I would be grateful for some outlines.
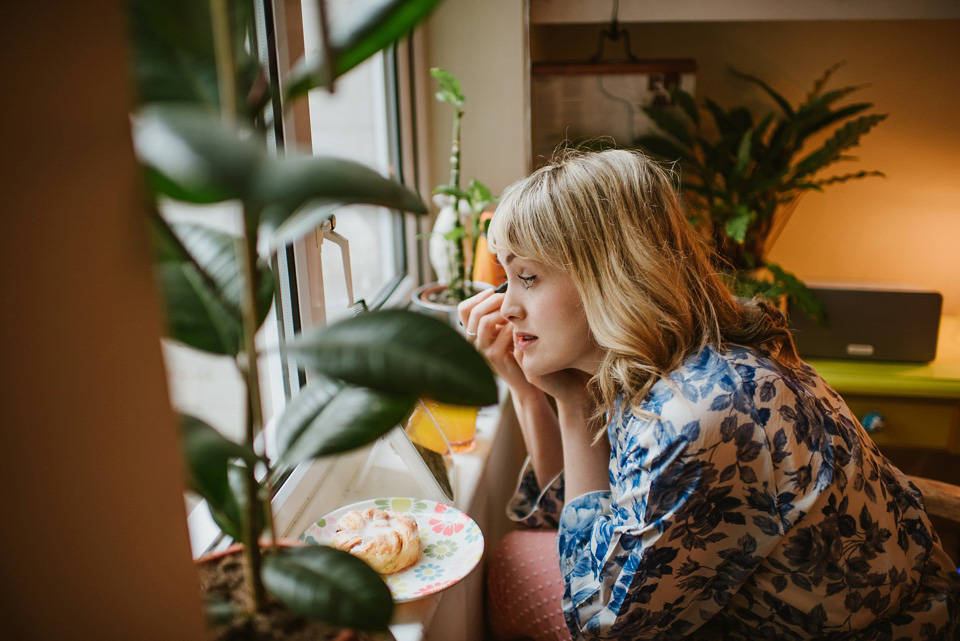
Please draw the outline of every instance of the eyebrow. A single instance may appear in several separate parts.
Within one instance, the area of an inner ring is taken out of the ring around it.
[[[504,264],[508,264],[516,257],[514,254],[510,253],[505,258]]]

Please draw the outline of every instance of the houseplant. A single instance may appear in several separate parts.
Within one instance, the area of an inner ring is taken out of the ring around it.
[[[262,135],[271,115],[267,105],[279,106],[279,84],[268,79],[246,43],[254,41],[251,3],[242,1],[132,0],[130,6],[135,72],[141,104],[133,116],[134,143],[148,183],[158,202],[150,208],[156,243],[156,272],[166,306],[169,336],[192,348],[233,358],[246,386],[246,427],[243,442],[233,442],[196,417],[182,416],[183,441],[190,486],[206,500],[212,516],[223,532],[243,544],[245,613],[227,607],[228,617],[241,622],[277,603],[305,618],[356,629],[385,630],[392,611],[390,592],[377,574],[354,556],[323,546],[278,548],[272,531],[271,488],[278,472],[310,459],[353,449],[378,438],[404,418],[421,395],[470,406],[496,402],[495,380],[480,355],[449,326],[421,315],[402,311],[375,312],[296,336],[287,346],[289,354],[317,374],[289,404],[277,424],[277,451],[265,456],[255,334],[267,315],[275,289],[269,258],[278,248],[319,226],[339,204],[362,202],[423,213],[427,210],[415,194],[359,164],[335,158],[268,154]],[[301,65],[285,85],[284,106],[314,87],[332,85],[334,79],[411,29],[438,0],[385,0],[354,9],[349,27],[336,30],[326,23],[325,1],[320,1],[321,32],[330,34],[319,62]],[[204,226],[169,223],[158,211],[166,198],[198,205],[227,202],[237,203],[240,233],[228,234]]]
[[[471,179],[465,189],[461,188],[460,162],[461,156],[461,125],[465,101],[458,78],[445,69],[433,68],[430,73],[438,82],[437,101],[451,104],[454,110],[450,161],[451,165],[449,183],[436,187],[433,199],[439,210],[429,241],[429,258],[438,278],[438,283],[429,283],[415,292],[414,301],[427,307],[453,313],[457,304],[478,292],[478,286],[472,282],[478,242],[484,231],[481,224],[483,212],[497,201],[487,187],[475,178]]]
[[[784,295],[810,316],[823,320],[822,306],[798,277],[768,259],[769,252],[802,195],[811,190],[821,191],[830,185],[871,176],[883,176],[883,172],[863,170],[821,178],[820,171],[841,161],[857,160],[847,154],[886,114],[867,113],[873,103],[846,103],[842,100],[861,87],[855,86],[826,89],[830,78],[842,63],[829,67],[796,107],[762,79],[734,70],[733,75],[762,89],[776,103],[776,109],[757,118],[743,105],[725,109],[710,99],[704,100],[705,110],[698,107],[691,95],[677,88],[671,92],[677,107],[651,106],[643,109],[663,134],[648,134],[636,140],[639,147],[663,159],[680,162],[682,178],[681,189],[691,222],[699,228],[724,262],[720,269],[726,271],[736,292],[748,296],[759,294],[775,299]],[[703,111],[710,113],[713,129],[709,131]],[[819,141],[812,150],[805,145],[813,139]]]

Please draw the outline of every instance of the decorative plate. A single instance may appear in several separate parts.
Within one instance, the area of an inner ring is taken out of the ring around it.
[[[482,532],[473,519],[451,506],[420,498],[393,497],[363,501],[342,507],[326,515],[307,528],[299,539],[307,543],[330,545],[336,530],[336,524],[340,517],[352,510],[363,510],[373,507],[412,516],[417,520],[421,545],[421,554],[418,561],[404,570],[383,577],[391,592],[395,602],[412,601],[440,591],[458,582],[470,573],[482,557],[484,545]]]

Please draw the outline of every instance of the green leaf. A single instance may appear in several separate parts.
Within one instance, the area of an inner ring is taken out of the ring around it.
[[[822,186],[833,184],[846,182],[850,180],[859,179],[872,176],[879,177],[886,177],[885,173],[880,171],[871,171],[863,170],[861,171],[834,176],[816,181],[812,184],[813,188],[822,190]]]
[[[439,4],[440,0],[367,0],[352,5],[350,11],[341,13],[341,20],[330,26],[330,49],[332,60],[326,61],[322,47],[316,59],[302,59],[291,73],[287,83],[287,100],[293,99],[316,87],[329,87],[335,78],[345,73],[379,51],[407,34]]]
[[[453,196],[458,199],[469,199],[467,192],[454,185],[444,184],[445,185],[440,185],[434,188],[433,193],[436,194],[445,194]]]
[[[793,117],[795,113],[791,105],[783,96],[778,93],[764,81],[752,75],[741,72],[731,66],[730,70],[734,75],[741,79],[746,80],[755,84],[762,88],[778,105],[787,117]]]
[[[475,210],[478,210],[481,206],[485,206],[494,200],[493,196],[489,188],[483,183],[475,178],[471,178],[467,187],[467,199]]]
[[[701,124],[699,110],[692,95],[677,85],[671,88],[670,93],[671,99],[682,108],[688,118],[697,125]]]
[[[229,440],[203,421],[190,415],[181,415],[181,440],[187,466],[188,480],[190,487],[204,498],[217,524],[227,535],[242,541],[241,511],[232,487],[229,472],[231,461],[239,459],[253,465],[257,459],[256,454],[247,447]]]
[[[266,158],[262,145],[239,131],[223,125],[216,113],[197,107],[178,105],[156,105],[143,108],[134,116],[133,127],[134,146],[140,161],[147,170],[148,179],[156,191],[173,199],[202,204],[245,198],[257,167]]]
[[[236,251],[236,240],[233,236],[196,224],[180,224],[168,225],[160,216],[154,219],[158,239],[158,262],[156,272],[166,306],[166,313],[171,337],[195,348],[214,353],[235,356],[241,350],[242,328],[240,302],[244,287]],[[271,270],[263,263],[258,266],[257,324],[262,324],[273,302],[275,282]]]
[[[644,108],[644,111],[657,127],[688,148],[693,145],[693,138],[688,128],[688,124],[677,116],[674,110],[669,108],[651,106]]]
[[[440,90],[434,95],[438,101],[450,103],[461,108],[466,100],[462,93],[461,86],[456,76],[447,70],[440,68],[431,68],[430,72],[432,77],[437,80]]]
[[[730,132],[736,129],[734,123],[732,122],[723,108],[710,98],[706,98],[704,102],[714,121],[717,128],[721,135],[725,135]]]
[[[747,231],[751,222],[755,217],[754,212],[742,204],[736,207],[734,217],[726,221],[724,228],[725,234],[740,245],[745,241]]]
[[[423,214],[428,210],[417,195],[402,185],[357,162],[338,158],[319,156],[274,158],[261,166],[255,174],[250,196],[253,201],[264,205],[260,215],[260,227],[272,247],[294,240],[318,226],[339,206],[359,203],[383,206]]]
[[[279,549],[265,556],[263,566],[263,583],[272,595],[294,612],[310,619],[326,622],[336,626],[367,630],[386,630],[393,612],[393,601],[389,590],[381,577],[362,561],[345,552],[324,546],[306,546]]]
[[[830,67],[823,73],[821,77],[816,80],[811,91],[807,96],[807,102],[820,94],[832,75],[841,67],[845,64],[845,61],[839,61]]]
[[[743,176],[752,158],[751,151],[753,133],[753,129],[748,129],[743,135],[740,142],[737,153],[737,161],[734,172],[737,176]]]
[[[773,263],[767,263],[766,266],[773,275],[776,283],[781,286],[791,301],[795,303],[797,307],[812,319],[822,323],[826,321],[826,310],[823,304],[809,288],[798,278],[792,273]]]
[[[344,385],[319,375],[316,380],[307,385],[285,410],[277,426],[277,447],[280,460],[285,466],[293,467],[302,461],[354,449],[373,441],[401,422],[417,401],[416,397],[388,394],[365,388]]]
[[[155,271],[166,310],[167,332],[171,338],[197,349],[216,354],[236,356],[240,350],[242,331],[238,308],[227,307],[207,285],[194,266],[189,263],[168,263],[157,264]]]
[[[639,137],[635,142],[635,144],[651,154],[670,161],[685,160],[690,158],[689,152],[666,137],[652,134],[648,134]]]
[[[391,310],[366,314],[306,333],[288,345],[289,352],[304,366],[350,383],[397,395],[426,396],[441,402],[464,405],[489,405],[497,402],[497,387],[493,376],[483,357],[459,333],[442,321],[409,311]]]
[[[209,3],[192,0],[130,0],[127,4],[131,31],[133,70],[140,102],[183,102],[200,103],[216,109],[219,103],[216,62],[213,43]],[[252,104],[248,109],[247,98],[260,71],[258,63],[246,46],[248,35],[252,34],[253,14],[252,2],[228,2],[229,22],[237,92],[237,113],[252,116],[255,111]]]
[[[855,103],[839,109],[833,112],[828,111],[818,118],[806,123],[799,129],[797,134],[799,139],[803,139],[839,121],[847,119],[872,107],[874,103]]]
[[[875,114],[861,117],[847,123],[839,129],[824,143],[822,147],[811,153],[798,162],[793,171],[793,178],[800,177],[811,174],[835,162],[844,151],[859,144],[859,139],[886,118],[887,114]]]
[[[213,625],[221,625],[226,624],[233,620],[242,614],[242,611],[227,598],[223,596],[208,593],[204,595],[204,610],[208,624]]]

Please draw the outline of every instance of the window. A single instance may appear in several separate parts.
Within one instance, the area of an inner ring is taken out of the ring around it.
[[[277,300],[257,339],[262,355],[260,368],[267,450],[272,451],[273,420],[287,401],[306,381],[306,374],[283,358],[283,341],[313,326],[326,324],[352,315],[352,304],[363,299],[371,309],[405,303],[420,270],[417,236],[425,226],[412,215],[379,207],[357,205],[337,209],[335,229],[320,229],[278,252],[273,267],[278,281]],[[371,58],[338,80],[334,94],[315,89],[301,104],[276,120],[270,145],[280,150],[295,148],[295,152],[335,156],[357,161],[395,179],[401,179],[397,49],[392,49]],[[200,416],[223,433],[239,440],[244,424],[244,386],[231,359],[205,355],[169,343],[164,349],[174,407]],[[303,0],[301,15],[281,14],[298,8],[294,5],[258,3],[258,37],[262,61],[271,74],[284,77],[289,70],[289,60],[299,59],[296,46],[284,33],[303,30],[303,49],[309,55],[320,48],[315,1]],[[239,211],[232,205],[202,208],[171,204],[162,211],[167,218],[209,224],[228,230],[239,224]],[[204,505],[196,505],[188,519],[195,554],[203,553],[218,541],[218,531]],[[276,503],[284,503],[309,470],[300,468],[276,487]],[[342,11],[351,3],[328,0],[328,7]],[[314,468],[310,482],[317,476]]]

